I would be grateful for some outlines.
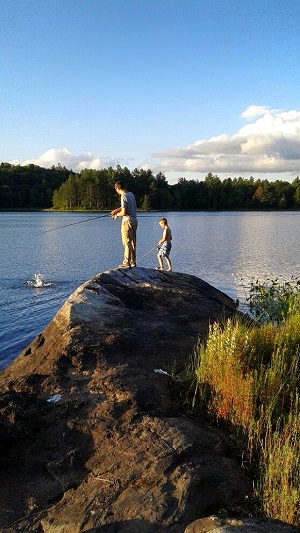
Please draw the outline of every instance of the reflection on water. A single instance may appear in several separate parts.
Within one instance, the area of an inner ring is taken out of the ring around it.
[[[82,283],[100,272],[116,267],[122,261],[122,249],[120,233],[120,220],[114,221],[108,216],[96,219],[85,213],[0,213],[1,260],[0,265],[0,365],[16,356],[47,324],[69,295]],[[145,213],[139,216],[137,253],[139,267],[157,267],[156,245],[162,233],[158,221],[162,216],[166,216],[173,233],[171,257],[174,270],[198,276],[241,302],[245,300],[245,289],[252,278],[259,279],[281,277],[285,279],[298,276],[300,260],[299,242],[299,230],[300,212],[220,212],[216,213],[192,212],[188,213],[176,212],[164,213]],[[73,225],[63,228],[54,229],[68,224]],[[40,290],[47,284],[47,290]]]
[[[178,214],[172,213],[168,217],[174,236],[173,240],[172,257],[174,269],[195,274],[227,293],[234,298],[244,299],[245,295],[243,285],[249,285],[249,281],[253,278],[275,277],[280,276],[289,280],[292,275],[298,276],[300,257],[298,242],[299,234],[298,228],[300,213],[202,213]]]

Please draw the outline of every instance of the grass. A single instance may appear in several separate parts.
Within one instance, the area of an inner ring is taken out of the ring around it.
[[[290,524],[299,526],[299,459],[300,455],[299,424],[299,397],[297,396],[291,406],[289,414],[277,423],[274,429],[269,425],[264,432],[264,437],[261,442],[260,457],[260,462],[261,474],[256,486],[256,493],[259,499],[263,504],[263,508],[267,516],[280,519]]]
[[[273,519],[278,519],[295,526],[300,526],[300,472],[299,468],[300,448],[300,317],[299,294],[296,289],[292,295],[289,284],[289,292],[286,299],[276,291],[275,305],[278,311],[272,312],[270,295],[264,285],[269,317],[267,321],[263,306],[263,297],[259,299],[260,310],[263,320],[254,324],[240,319],[228,320],[226,324],[215,323],[210,326],[207,340],[196,347],[191,367],[185,373],[185,388],[193,387],[194,392],[192,402],[194,411],[206,412],[212,420],[227,425],[234,434],[239,445],[241,454],[251,465],[251,470],[254,474],[254,493],[259,505],[260,512]],[[275,286],[271,284],[272,292]]]

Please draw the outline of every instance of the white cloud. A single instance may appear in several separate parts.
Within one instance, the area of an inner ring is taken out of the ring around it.
[[[262,106],[250,105],[241,113],[241,117],[247,119],[266,114],[268,111],[268,107]]]
[[[151,168],[153,172],[175,173],[183,175],[187,173],[206,173],[210,172],[225,176],[273,174],[279,178],[278,174],[293,175],[300,174],[300,111],[294,110],[287,111],[277,110],[272,110],[265,106],[252,105],[246,108],[241,115],[247,121],[237,132],[231,135],[225,133],[206,139],[197,140],[189,145],[157,153],[142,166],[147,169]],[[31,163],[48,168],[59,163],[69,169],[79,172],[86,168],[91,169],[101,169],[111,166],[115,168],[117,164],[130,167],[132,160],[113,157],[96,157],[91,152],[75,155],[67,148],[51,148],[35,159],[24,161],[10,161],[10,163],[26,165]]]
[[[300,169],[300,111],[293,110],[289,111],[271,110],[264,106],[253,106],[248,107],[241,116],[247,119],[251,117],[257,119],[246,124],[236,133],[232,135],[222,134],[206,140],[199,140],[186,147],[168,150],[154,155],[157,168],[164,172],[170,171],[191,172],[234,173],[299,173]]]
[[[37,158],[21,162],[17,161],[10,161],[10,163],[23,165],[34,164],[46,168],[60,164],[68,169],[79,172],[86,168],[89,169],[93,169],[97,170],[111,166],[114,167],[118,164],[121,164],[121,160],[114,157],[100,158],[95,158],[91,152],[85,153],[86,154],[75,155],[66,148],[55,149],[53,148],[48,150]],[[127,163],[123,163],[123,165]]]

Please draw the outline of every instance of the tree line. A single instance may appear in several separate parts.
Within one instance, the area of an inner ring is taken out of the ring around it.
[[[44,209],[51,208],[53,204],[53,197],[54,191],[60,187],[70,176],[70,171],[60,165],[47,169],[31,164],[26,166],[14,165],[2,162],[0,165],[0,209]]]
[[[118,180],[123,181],[128,189],[135,194],[139,210],[146,210],[268,210],[300,209],[300,180],[298,176],[292,183],[278,180],[270,182],[266,179],[242,178],[227,178],[223,180],[209,172],[202,181],[193,179],[179,178],[177,183],[169,185],[163,173],[153,174],[151,170],[135,169],[131,171],[126,167],[117,166],[99,170],[86,169],[77,174],[59,165],[46,169],[32,164],[24,166],[0,163],[0,209],[48,209],[53,208],[59,210],[110,210],[116,205],[116,197],[113,185]]]

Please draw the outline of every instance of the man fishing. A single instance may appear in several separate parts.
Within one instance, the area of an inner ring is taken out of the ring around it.
[[[122,264],[120,264],[118,268],[130,268],[136,266],[136,236],[138,223],[137,218],[137,208],[134,194],[126,190],[122,181],[117,181],[114,186],[117,193],[120,197],[121,201],[121,206],[111,211],[111,215],[115,219],[122,216],[121,233],[122,242],[124,249],[124,258]]]

